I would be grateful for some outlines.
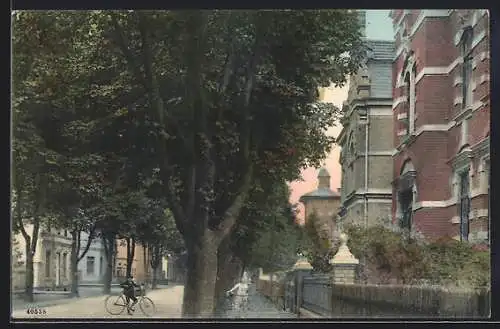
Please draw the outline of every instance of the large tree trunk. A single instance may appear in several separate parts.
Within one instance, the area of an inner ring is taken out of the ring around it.
[[[214,301],[215,285],[217,273],[217,252],[218,244],[210,232],[206,232],[205,235],[198,239],[186,242],[188,251],[187,270],[187,279],[184,287],[183,306],[183,317],[192,318],[201,317],[203,318],[212,317],[214,308]]]
[[[25,252],[26,250],[26,262],[25,267],[26,271],[25,282],[25,300],[33,304],[34,300],[33,288],[34,282],[34,275],[33,256],[31,253],[31,249],[30,244],[27,240]]]
[[[132,267],[135,255],[135,239],[133,238],[128,238],[126,239],[127,253],[127,262],[126,273],[127,277],[131,277],[132,275]]]
[[[78,262],[79,240],[79,231],[75,229],[71,233],[72,237],[71,250],[71,275],[72,279],[71,286],[71,293],[73,297],[79,297],[78,286],[78,281],[79,277],[78,272]]]
[[[143,281],[147,284],[145,285],[149,284],[149,277],[148,273],[149,268],[148,263],[149,263],[148,258],[148,251],[145,243],[142,245],[143,255],[143,263],[144,273],[144,277]]]
[[[152,289],[156,289],[158,284],[157,279],[158,270],[161,263],[161,251],[159,246],[155,245],[149,247],[150,260],[152,271],[152,278],[151,287]]]
[[[103,294],[111,294],[111,285],[113,274],[114,249],[115,243],[114,235],[108,235],[103,235],[103,240],[106,259],[106,270],[103,285],[104,283],[103,290]]]
[[[215,291],[214,300],[215,306],[214,313],[220,315],[224,313],[226,304],[225,293],[228,290],[234,285],[239,276],[239,271],[237,267],[238,259],[235,258],[230,248],[230,242],[228,236],[220,245],[218,249],[218,261],[217,278],[215,286]]]

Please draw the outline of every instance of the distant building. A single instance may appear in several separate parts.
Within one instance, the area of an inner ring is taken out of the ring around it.
[[[82,258],[78,264],[79,276],[79,283],[102,283],[104,278],[107,264],[104,247],[102,239],[96,237],[92,239],[90,247],[83,259]],[[81,232],[80,251],[80,255],[86,248],[89,235],[85,232]]]
[[[393,122],[394,126],[393,185],[392,209],[394,221],[403,227],[415,228],[430,237],[449,236],[462,240],[489,241],[489,230],[490,118],[490,73],[489,15],[487,10],[392,10],[391,15],[396,33],[393,73]]]
[[[132,276],[138,281],[142,282],[147,281],[151,279],[152,271],[149,252],[140,243],[136,243],[135,246],[134,257],[132,261],[131,272]],[[116,258],[114,272],[114,278],[119,281],[126,279],[127,259],[127,243],[125,239],[119,239],[117,245],[117,249],[118,247]]]
[[[357,74],[350,77],[349,82],[348,98],[343,105],[342,130],[336,141],[342,148],[339,161],[342,167],[341,186],[341,201],[342,205],[339,216],[342,223],[372,224],[381,219],[391,219],[392,190],[392,152],[393,148],[392,95],[392,88],[391,77],[394,42],[389,41],[365,40],[368,50],[366,62]]]
[[[63,230],[58,230],[41,225],[35,253],[33,257],[34,283],[34,288],[43,289],[55,289],[69,286],[71,281],[70,268],[71,246],[71,239],[67,231]],[[26,260],[25,247],[26,243],[24,237],[20,233],[12,237],[17,241],[20,252],[19,257],[19,262],[25,264]],[[30,238],[33,230],[33,224],[26,224],[24,227]],[[18,289],[24,289],[24,284],[23,280],[17,280]],[[20,268],[13,269],[20,275],[25,275],[24,269]]]
[[[340,204],[340,194],[330,189],[330,175],[325,168],[321,168],[318,175],[318,185],[317,189],[301,196],[299,200],[304,205],[305,213],[305,223],[309,218],[309,216],[314,212],[317,216],[321,227],[328,231],[329,235],[332,236],[335,229],[335,220]]]

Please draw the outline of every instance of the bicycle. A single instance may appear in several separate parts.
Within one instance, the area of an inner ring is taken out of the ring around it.
[[[125,295],[123,290],[120,295],[110,295],[104,300],[106,310],[109,314],[114,315],[119,315],[123,313],[125,309],[132,310],[127,302],[128,299]],[[143,314],[148,317],[152,315],[156,312],[156,308],[154,302],[150,298],[145,295],[145,291],[144,284],[141,284],[140,293],[137,297],[137,301],[136,306],[139,306]],[[116,306],[116,310],[112,308]]]

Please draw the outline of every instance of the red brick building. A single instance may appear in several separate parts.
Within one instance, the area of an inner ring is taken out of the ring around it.
[[[393,220],[404,227],[413,227],[428,237],[450,236],[462,240],[489,241],[489,171],[490,91],[489,14],[487,10],[392,10],[391,15],[395,30],[395,53],[393,64],[393,119],[394,125],[393,180]]]

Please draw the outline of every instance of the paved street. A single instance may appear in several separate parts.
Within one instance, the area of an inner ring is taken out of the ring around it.
[[[76,299],[68,299],[56,301],[57,305],[52,305],[48,306],[41,303],[35,303],[31,306],[47,311],[45,315],[30,315],[26,313],[27,305],[14,309],[12,313],[13,318],[17,319],[34,318],[83,318],[87,317],[92,318],[139,318],[143,317],[142,312],[138,309],[134,315],[128,315],[126,311],[122,314],[117,316],[109,315],[105,309],[104,302],[105,296],[101,295],[99,296],[83,297]],[[147,295],[152,299],[156,306],[156,313],[153,318],[181,318],[183,290],[183,286],[171,286],[171,287],[150,291]],[[249,298],[249,306],[244,310],[230,309],[222,316],[225,318],[294,318],[294,315],[277,309],[273,304],[264,297],[254,291]],[[86,294],[92,294],[91,290],[87,290]]]
[[[136,309],[136,313],[132,315],[128,315],[126,311],[122,314],[117,316],[113,316],[108,313],[105,308],[104,303],[106,296],[101,295],[94,297],[86,297],[75,299],[66,299],[66,303],[62,304],[47,306],[37,305],[35,302],[32,306],[46,311],[46,315],[30,315],[26,313],[26,308],[13,310],[12,317],[16,319],[35,318],[90,318],[138,318],[143,317],[142,312]],[[155,302],[157,313],[152,317],[159,318],[179,318],[181,315],[181,310],[183,291],[183,286],[174,286],[170,287],[151,291],[146,295]]]

